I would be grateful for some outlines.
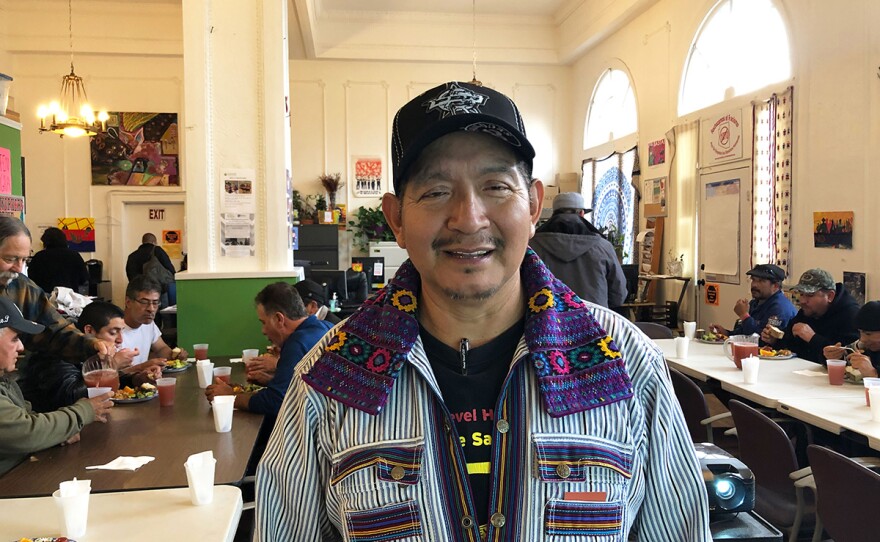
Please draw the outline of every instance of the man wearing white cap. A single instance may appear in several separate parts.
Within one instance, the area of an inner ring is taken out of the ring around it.
[[[25,319],[15,304],[5,297],[0,296],[0,476],[27,458],[28,454],[60,444],[77,442],[83,426],[94,421],[106,422],[108,411],[113,405],[109,393],[90,399],[83,398],[72,405],[47,413],[35,413],[31,411],[30,404],[25,400],[17,383],[7,375],[14,372],[18,354],[24,350],[19,334],[35,335],[43,332],[44,326]]]
[[[537,230],[529,245],[541,258],[554,275],[576,293],[582,299],[606,307],[618,307],[623,303],[627,295],[625,275],[613,247],[583,215],[592,210],[585,207],[583,195],[575,192],[559,193],[553,200],[553,216]]]

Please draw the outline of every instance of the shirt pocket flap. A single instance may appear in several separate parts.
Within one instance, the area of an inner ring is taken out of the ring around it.
[[[623,505],[619,502],[589,502],[552,499],[545,505],[545,533],[552,536],[588,536],[590,540],[618,540],[622,529],[623,513]]]
[[[375,480],[411,485],[418,483],[420,477],[424,450],[424,438],[387,441],[381,441],[348,449],[335,455],[333,459],[331,479],[331,485],[335,485],[347,477],[356,473],[362,476],[368,473],[368,469],[373,468]]]
[[[537,475],[541,480],[551,482],[581,482],[587,479],[588,468],[595,467],[610,469],[627,479],[632,478],[633,454],[633,446],[616,441],[597,437],[562,434],[536,434],[532,436],[535,447]]]

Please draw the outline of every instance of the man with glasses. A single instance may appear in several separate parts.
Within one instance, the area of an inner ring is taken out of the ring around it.
[[[25,319],[34,321],[46,327],[41,334],[22,336],[22,341],[28,354],[38,353],[43,356],[79,362],[97,352],[104,354],[111,352],[113,345],[97,338],[86,336],[69,321],[62,317],[42,289],[22,273],[24,266],[31,254],[32,240],[30,232],[23,222],[15,218],[7,217],[0,217],[0,294],[15,303],[23,313]]]
[[[145,367],[158,364],[163,366],[165,360],[172,359],[187,360],[188,352],[183,349],[173,349],[165,343],[161,336],[161,332],[155,323],[155,319],[159,309],[161,287],[158,283],[146,276],[140,275],[131,280],[126,289],[126,295],[124,311],[123,347],[137,352],[132,359],[132,365],[139,365],[149,361]]]

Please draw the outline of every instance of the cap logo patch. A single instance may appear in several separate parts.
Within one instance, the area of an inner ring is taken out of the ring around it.
[[[0,324],[4,324],[9,322],[9,315],[5,315],[1,320],[0,318]]]
[[[421,104],[426,108],[426,113],[439,112],[440,118],[444,118],[455,115],[469,113],[480,113],[480,108],[486,104],[489,98],[487,95],[477,93],[469,89],[460,87],[456,84],[450,84],[448,88],[441,94]]]
[[[463,129],[464,131],[485,133],[503,140],[510,145],[514,147],[521,147],[521,143],[518,137],[504,127],[493,123],[482,122],[478,122],[465,126]]]

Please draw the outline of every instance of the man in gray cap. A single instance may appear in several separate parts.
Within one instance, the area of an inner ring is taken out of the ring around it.
[[[733,309],[738,318],[732,330],[728,330],[717,324],[710,324],[709,329],[714,333],[722,335],[729,335],[761,333],[768,324],[778,329],[784,329],[798,311],[781,290],[781,285],[786,276],[784,269],[772,264],[759,264],[745,274],[751,277],[750,288],[752,300],[740,299],[736,301]]]
[[[394,192],[383,195],[383,212],[399,244],[410,255],[389,283],[317,344],[297,367],[256,475],[256,541],[431,540],[436,541],[586,539],[694,542],[710,540],[705,484],[660,350],[619,314],[585,302],[552,275],[528,245],[541,210],[543,184],[530,175],[535,154],[515,103],[498,91],[469,83],[452,82],[430,89],[401,107],[393,121],[392,140]]]
[[[835,344],[849,344],[857,339],[859,335],[855,325],[855,317],[859,307],[858,302],[852,297],[841,283],[836,283],[829,272],[822,269],[815,268],[802,273],[798,284],[791,288],[799,293],[800,309],[784,330],[782,338],[778,338],[779,332],[768,324],[761,333],[762,340],[778,349],[783,348],[791,350],[799,357],[818,363],[824,364],[825,356],[822,349]]]
[[[557,195],[553,201],[553,216],[537,230],[529,245],[541,258],[554,275],[574,291],[582,299],[606,307],[618,307],[624,302],[627,295],[625,275],[613,247],[584,216],[592,210],[586,208],[583,196],[575,192],[565,192]]]

